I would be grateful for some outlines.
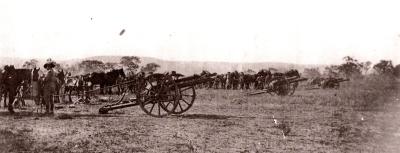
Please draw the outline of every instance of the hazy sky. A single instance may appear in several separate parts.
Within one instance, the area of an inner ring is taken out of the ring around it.
[[[379,0],[370,1],[366,0],[292,0],[264,0],[258,1],[244,0],[240,1],[230,0],[147,0],[135,1],[131,0],[123,1],[111,0],[107,1],[91,0],[50,0],[46,1],[40,0],[0,0],[0,56],[32,58],[48,58],[63,59],[99,55],[129,55],[148,56],[171,60],[198,60],[244,62],[263,61],[286,62],[309,64],[331,64],[340,63],[343,56],[348,55],[353,56],[363,61],[368,60],[375,62],[381,59],[392,59],[396,64],[400,63],[400,2]],[[127,30],[123,35],[119,36],[121,29]]]

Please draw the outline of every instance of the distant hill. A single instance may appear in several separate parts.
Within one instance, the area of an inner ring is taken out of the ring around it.
[[[314,67],[319,67],[322,71],[322,68],[326,66],[322,65],[307,65],[287,63],[271,62],[244,63],[226,62],[220,62],[198,61],[171,61],[165,60],[149,57],[140,57],[141,61],[142,61],[140,65],[144,65],[151,62],[159,64],[161,66],[158,71],[161,72],[170,71],[174,70],[178,72],[186,75],[190,75],[195,73],[199,73],[203,70],[207,70],[211,72],[224,73],[237,70],[242,71],[249,69],[256,71],[265,68],[274,68],[283,71],[290,69],[298,69],[301,73],[305,68]],[[104,63],[108,62],[119,63],[122,56],[95,56],[86,58],[69,60],[57,61],[58,63],[72,65],[80,62],[84,60],[96,60],[103,61]],[[12,64],[19,68],[23,63],[30,59],[12,58],[4,57],[0,57],[0,65]],[[38,59],[41,66],[46,61],[43,59]]]

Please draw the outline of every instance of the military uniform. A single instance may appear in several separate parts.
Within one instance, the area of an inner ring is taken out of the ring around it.
[[[44,100],[46,104],[46,113],[53,113],[54,111],[54,105],[53,96],[56,92],[57,84],[58,83],[56,75],[53,69],[51,68],[46,75],[44,79],[44,84],[43,88],[44,88],[43,92]]]

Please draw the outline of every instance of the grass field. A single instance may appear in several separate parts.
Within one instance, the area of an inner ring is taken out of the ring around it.
[[[139,107],[135,107],[112,111],[108,114],[98,115],[98,109],[103,105],[91,105],[79,104],[74,108],[65,107],[57,110],[55,116],[41,116],[35,112],[34,107],[27,110],[17,110],[18,114],[10,115],[4,108],[0,112],[0,152],[186,152],[276,152],[400,152],[400,83],[389,79],[373,77],[344,83],[339,90],[305,90],[301,88],[292,96],[281,97],[265,94],[246,97],[244,93],[250,91],[230,90],[208,90],[204,89],[196,90],[198,95],[194,106],[187,112],[179,116],[170,116],[163,118],[156,118],[146,115]],[[272,116],[286,122],[292,129],[288,137],[283,138],[279,130],[274,127]],[[67,113],[71,119],[61,119]]]

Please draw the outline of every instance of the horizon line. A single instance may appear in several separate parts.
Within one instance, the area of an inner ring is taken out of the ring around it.
[[[204,61],[198,60],[184,60],[180,59],[178,60],[174,60],[157,57],[148,56],[128,55],[107,55],[102,55],[85,56],[73,58],[67,58],[63,59],[55,57],[56,58],[50,57],[47,58],[39,57],[28,58],[24,57],[15,57],[0,55],[0,58],[14,58],[24,60],[32,59],[43,60],[50,58],[57,61],[57,60],[62,62],[74,60],[83,60],[87,58],[102,57],[113,57],[132,56],[136,56],[142,58],[152,58],[157,60],[161,60],[165,62],[201,62],[205,63],[209,62],[218,63],[241,64],[250,64],[265,63],[286,64],[302,65],[307,66],[324,66],[335,65],[339,65],[343,63],[343,61],[335,63],[324,64],[322,63],[298,63],[292,62],[272,61],[256,61],[252,62],[248,61],[227,61],[219,60],[221,61],[211,60],[202,60]],[[381,59],[375,63],[371,61],[373,64],[377,64],[381,60],[388,60],[392,61],[393,66],[400,64],[400,63],[395,63],[394,59]],[[351,56],[350,57],[357,59],[357,57]],[[360,61],[363,62],[367,62],[365,61]]]

